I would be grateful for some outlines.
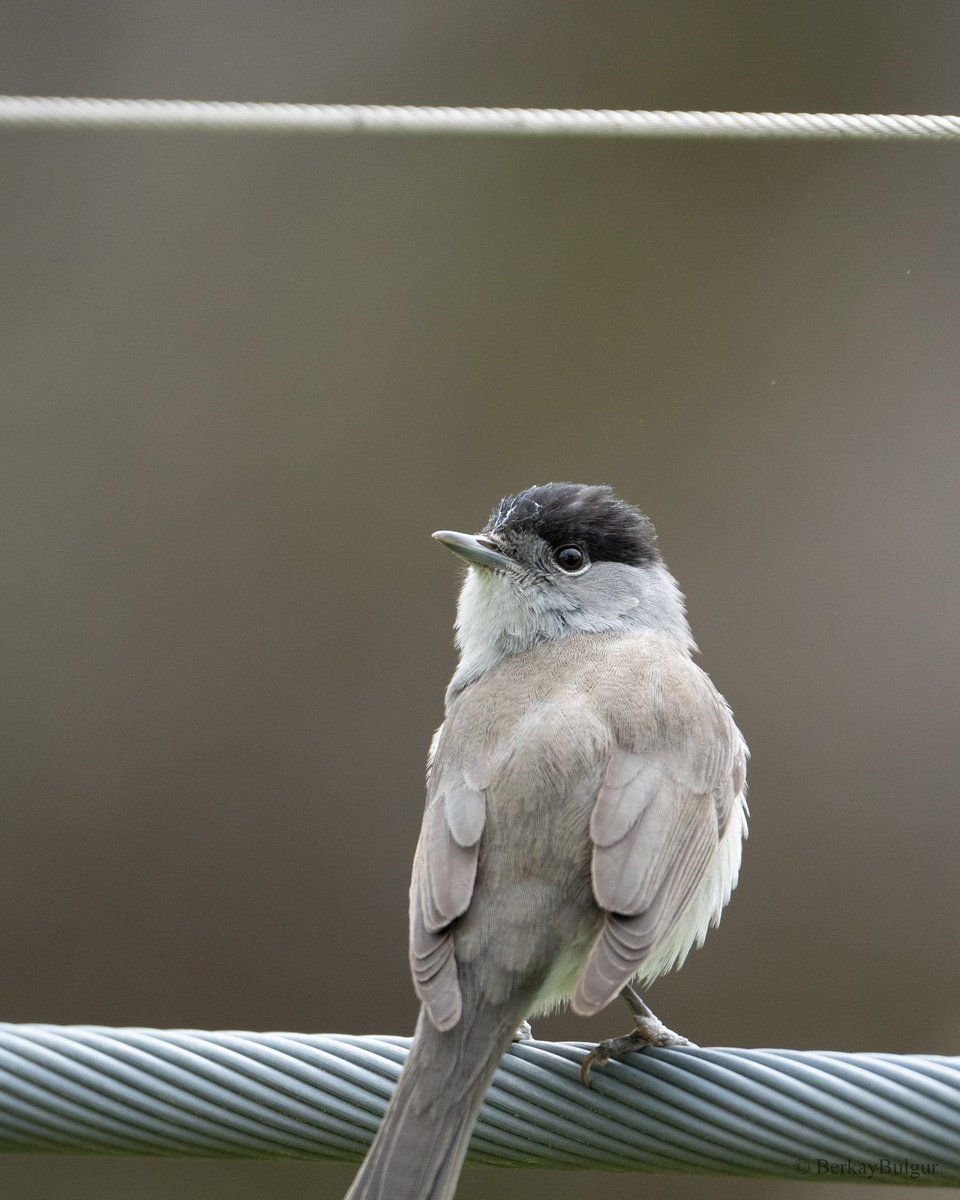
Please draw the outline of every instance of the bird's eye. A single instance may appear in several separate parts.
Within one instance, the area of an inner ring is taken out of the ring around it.
[[[565,545],[555,551],[554,558],[560,568],[567,573],[575,573],[584,569],[588,563],[587,557],[581,548],[575,545]]]

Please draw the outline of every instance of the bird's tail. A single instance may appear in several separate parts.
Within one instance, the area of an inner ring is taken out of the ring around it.
[[[460,1022],[448,1032],[437,1032],[422,1009],[414,1040],[383,1123],[345,1200],[449,1200],[454,1194],[477,1114],[501,1059],[526,1014],[529,997],[511,997],[510,1003],[493,1006],[479,1000],[467,970],[460,972],[464,1003]]]

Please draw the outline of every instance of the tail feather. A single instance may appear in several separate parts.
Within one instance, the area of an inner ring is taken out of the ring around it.
[[[434,1028],[422,1009],[414,1041],[382,1125],[359,1172],[345,1200],[449,1200],[454,1194],[477,1115],[502,1057],[526,1012],[529,996],[513,997],[509,1006],[480,1003],[468,979],[462,978],[464,1011],[456,1027],[442,1033]]]

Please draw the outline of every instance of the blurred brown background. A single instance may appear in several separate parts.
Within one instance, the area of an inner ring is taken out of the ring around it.
[[[719,933],[649,997],[666,1021],[703,1043],[958,1053],[958,550],[960,146],[31,133],[0,135],[3,219],[0,223],[0,507],[3,836],[0,847],[0,1018],[10,1021],[408,1033],[416,1016],[404,951],[406,886],[421,813],[424,758],[452,666],[457,564],[428,538],[435,527],[477,529],[500,494],[549,479],[607,481],[654,516],[666,558],[686,591],[703,663],[732,703],[751,746],[752,828],[741,885]],[[7,93],[354,102],[912,112],[960,111],[960,9],[950,3],[653,0],[634,4],[368,3],[33,2],[7,4],[0,19],[0,88]],[[0,1159],[0,1195],[16,1199],[339,1197],[354,1169],[348,1165]],[[635,1198],[790,1197],[798,1184],[469,1170],[460,1195]],[[623,1012],[589,1022],[566,1016],[537,1024],[539,1036],[590,1039],[623,1031]]]

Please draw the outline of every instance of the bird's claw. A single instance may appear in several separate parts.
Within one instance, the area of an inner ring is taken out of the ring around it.
[[[635,1030],[629,1034],[600,1042],[582,1061],[580,1074],[584,1086],[590,1087],[590,1071],[593,1065],[605,1066],[612,1059],[645,1049],[650,1046],[669,1048],[685,1047],[696,1048],[696,1043],[669,1029],[657,1018],[652,1015],[637,1017]]]

